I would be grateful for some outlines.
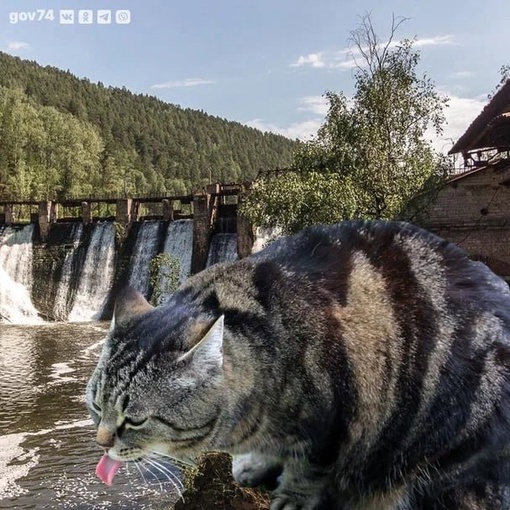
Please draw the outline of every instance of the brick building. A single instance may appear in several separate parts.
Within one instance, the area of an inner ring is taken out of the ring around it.
[[[484,262],[495,272],[510,283],[510,79],[499,90],[450,151],[450,154],[461,154],[465,165],[461,172],[452,175],[444,189],[440,191],[436,200],[429,210],[427,225],[429,229],[464,248],[471,257]]]

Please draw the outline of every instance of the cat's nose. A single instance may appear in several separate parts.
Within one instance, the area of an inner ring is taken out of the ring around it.
[[[97,430],[96,439],[97,444],[102,447],[106,449],[113,447],[114,443],[115,436],[113,432],[109,429],[105,427],[100,426]]]

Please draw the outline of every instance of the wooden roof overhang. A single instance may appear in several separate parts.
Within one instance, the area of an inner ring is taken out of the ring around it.
[[[478,162],[478,165],[487,164],[488,160],[498,152],[510,150],[510,80],[508,80],[492,98],[475,120],[471,124],[466,131],[453,146],[449,153],[450,154],[462,153],[465,159],[471,159]],[[483,157],[484,153],[487,153],[487,157]]]

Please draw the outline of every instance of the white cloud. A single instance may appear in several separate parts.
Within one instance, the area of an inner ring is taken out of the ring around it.
[[[251,120],[246,123],[249,126],[260,130],[264,132],[270,132],[279,134],[287,137],[291,139],[308,140],[316,135],[317,131],[324,120],[317,118],[293,123],[286,127],[279,126],[267,122],[261,119],[255,119]]]
[[[259,118],[253,119],[245,123],[249,126],[260,130],[264,132],[270,132],[280,134],[291,139],[298,139],[304,141],[308,140],[315,136],[318,130],[323,123],[329,107],[329,103],[326,97],[322,96],[306,96],[299,98],[297,111],[307,115],[305,120],[294,122],[287,126],[276,125]]]
[[[354,68],[362,62],[361,52],[356,48],[344,48],[334,51],[322,51],[300,56],[297,61],[291,64],[290,67],[309,67],[319,69],[342,69],[346,70]],[[452,35],[441,35],[427,38],[418,38],[413,41],[413,47],[420,48],[434,46],[441,46],[454,44],[454,39]],[[393,49],[401,43],[398,41],[392,41],[388,46]]]
[[[439,138],[431,128],[425,135],[427,139],[431,140],[436,151],[446,154],[457,140],[462,136],[472,122],[484,108],[488,101],[486,96],[464,97],[452,93],[441,89],[441,93],[449,97],[448,107],[444,110],[446,121],[443,127],[443,132]],[[286,126],[274,124],[259,118],[250,120],[247,125],[265,132],[273,132],[294,139],[305,141],[310,139],[316,135],[318,130],[325,120],[329,105],[327,98],[323,96],[305,96],[299,99],[298,111],[314,115],[302,121],[294,122]]]
[[[472,122],[479,114],[487,103],[486,97],[482,96],[471,98],[448,94],[449,98],[449,107],[445,109],[446,122],[441,136],[437,136],[432,129],[427,132],[426,137],[431,140],[434,147],[437,151],[446,154],[453,145],[464,133]],[[259,119],[250,120],[247,125],[265,132],[273,132],[294,139],[305,141],[316,135],[318,130],[323,123],[328,107],[327,99],[322,96],[307,96],[299,99],[300,105],[297,111],[313,113],[317,116],[298,122],[294,122],[287,126],[278,125]]]
[[[304,96],[299,101],[301,105],[298,107],[298,111],[310,112],[319,115],[324,116],[327,114],[329,107],[329,102],[325,96]]]
[[[171,81],[153,85],[150,87],[154,89],[177,88],[182,88],[198,86],[202,85],[206,85],[214,83],[212,80],[203,79],[199,78],[191,78],[183,80]]]
[[[454,143],[462,136],[473,121],[480,113],[488,101],[486,96],[482,96],[471,98],[457,96],[449,93],[449,107],[445,109],[446,123],[441,137],[431,136],[435,149],[441,152],[446,153],[450,150]]]
[[[317,53],[313,53],[305,56],[300,56],[295,64],[291,64],[291,67],[301,67],[308,66],[316,68],[322,68],[326,66],[324,59],[324,52]]]
[[[7,44],[3,49],[4,52],[12,54],[16,54],[20,53],[24,51],[27,51],[32,49],[30,44],[26,42],[22,41],[11,41],[7,43]]]
[[[356,66],[356,63],[352,57],[350,49],[344,49],[336,51],[311,53],[311,54],[304,56],[300,56],[296,62],[290,65],[292,67],[307,67],[333,69],[350,69]]]
[[[444,35],[442,36],[437,36],[429,38],[417,38],[413,43],[413,47],[419,48],[429,46],[439,46],[450,45],[455,44],[454,39],[452,35]]]

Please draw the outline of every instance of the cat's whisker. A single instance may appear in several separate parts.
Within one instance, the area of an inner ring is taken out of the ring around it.
[[[162,459],[152,456],[154,455],[149,455],[148,457],[153,465],[156,466],[156,464],[159,468],[164,470],[167,475],[171,477],[174,482],[179,485],[178,490],[179,492],[184,491],[184,486],[178,474],[174,473],[169,466],[165,466],[161,461]],[[173,465],[177,469],[180,471],[183,469]]]
[[[169,482],[174,488],[181,499],[182,495],[184,488],[182,483],[176,475],[169,470],[164,466],[154,460],[155,459],[145,458],[146,462],[153,466],[157,470],[161,473],[167,478]]]
[[[166,466],[165,466],[152,457],[149,457],[145,460],[166,475],[179,493],[180,496],[183,490],[184,490],[184,486],[182,482],[178,476],[174,473]]]
[[[140,467],[140,461],[134,461],[134,463],[141,475],[144,481],[147,486],[148,488],[149,486],[149,485],[143,473],[143,472]]]
[[[143,459],[141,462],[142,465],[144,469],[148,471],[155,479],[159,485],[160,487],[160,491],[163,492],[164,492],[163,486],[161,482],[159,480],[157,475],[149,468],[147,464],[152,465],[148,459]]]
[[[196,465],[197,464],[191,461],[188,461],[174,457],[168,454],[153,450],[148,450],[148,453],[156,456],[165,457],[171,460],[173,464],[174,464],[178,467],[195,467]]]

